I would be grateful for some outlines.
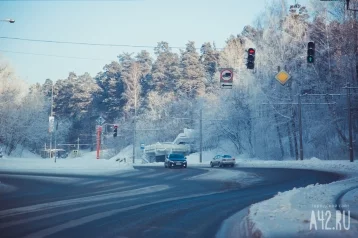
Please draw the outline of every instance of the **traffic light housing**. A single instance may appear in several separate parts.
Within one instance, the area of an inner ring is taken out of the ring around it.
[[[310,63],[314,63],[315,59],[314,57],[315,55],[315,44],[314,42],[310,42],[308,43],[307,56],[307,62]]]
[[[117,137],[118,126],[116,125],[114,125],[114,128],[113,137]]]
[[[255,65],[255,49],[251,48],[248,49],[247,63],[246,65],[248,69],[254,69]]]

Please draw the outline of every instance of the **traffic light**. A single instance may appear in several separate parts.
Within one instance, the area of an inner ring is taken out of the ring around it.
[[[251,48],[248,49],[247,63],[247,65],[246,63],[248,69],[254,69],[255,63],[254,65],[255,57],[255,49]]]
[[[314,42],[310,42],[308,43],[307,58],[307,62],[310,63],[314,63],[315,48],[315,44]]]
[[[117,133],[118,127],[117,125],[114,125],[114,130],[113,137],[117,137]]]

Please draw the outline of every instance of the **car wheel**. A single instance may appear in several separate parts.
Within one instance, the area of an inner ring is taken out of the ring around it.
[[[210,161],[210,166],[213,167],[214,167],[213,163],[211,162]]]
[[[220,163],[219,162],[219,167],[223,167],[224,166]]]
[[[164,164],[164,167],[167,168],[167,166],[168,165]]]

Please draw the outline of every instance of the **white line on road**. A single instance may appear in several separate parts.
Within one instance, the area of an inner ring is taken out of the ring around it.
[[[43,210],[64,206],[66,206],[88,202],[93,202],[107,199],[125,197],[136,195],[144,194],[162,191],[167,189],[170,187],[167,185],[158,185],[154,186],[151,186],[143,188],[135,189],[132,190],[113,193],[108,194],[91,196],[87,197],[64,200],[46,203],[28,206],[16,208],[0,211],[0,217],[15,215]]]
[[[64,230],[78,226],[97,220],[114,215],[118,213],[131,210],[140,208],[146,206],[153,205],[165,202],[175,201],[176,200],[192,198],[216,194],[227,192],[228,191],[224,191],[220,192],[204,193],[198,194],[178,197],[159,200],[158,201],[132,206],[125,208],[115,209],[115,210],[103,212],[87,216],[77,219],[69,221],[60,225],[44,229],[34,233],[30,234],[24,238],[38,238],[48,236]]]
[[[57,212],[55,212],[43,215],[33,217],[19,220],[7,222],[4,222],[0,224],[0,229],[1,229],[12,226],[21,224],[28,223],[39,220],[49,218],[60,215],[68,213],[75,212],[92,208],[103,206],[120,203],[131,201],[139,198],[132,198],[134,199],[129,199],[112,202],[102,203],[94,205],[90,205],[81,207],[79,208],[73,209]]]

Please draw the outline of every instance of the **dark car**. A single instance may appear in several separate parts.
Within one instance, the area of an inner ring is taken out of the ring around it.
[[[165,159],[164,166],[165,168],[169,168],[178,167],[187,168],[187,161],[185,156],[181,154],[169,154]]]

